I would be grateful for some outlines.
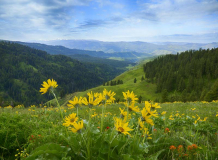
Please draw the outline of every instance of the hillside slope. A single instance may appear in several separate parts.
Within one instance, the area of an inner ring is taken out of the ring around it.
[[[170,93],[170,95],[168,98],[166,97],[165,101],[190,101],[203,100],[210,101],[218,99],[218,80],[217,82],[218,74],[218,48],[214,48],[205,50],[207,49],[192,50],[186,51],[176,55],[168,55],[156,58],[154,61],[149,62],[144,65],[144,71],[146,74],[146,78],[151,82],[157,84],[156,92],[161,93],[165,92],[165,94]]]
[[[70,93],[83,90],[97,86],[108,80],[113,78],[119,73],[116,69],[103,64],[85,64],[66,56],[60,55],[50,55],[43,51],[30,48],[16,43],[5,42],[1,41],[0,44],[0,87],[0,106],[6,106],[6,100],[10,105],[10,101],[15,102],[19,102],[25,104],[25,105],[36,104],[47,101],[51,98],[48,94],[42,96],[39,92],[42,83],[48,79],[53,79],[57,81],[59,86],[58,87],[57,92],[61,97],[67,93]]]
[[[157,85],[146,82],[145,80],[141,81],[142,76],[145,77],[143,70],[143,64],[150,60],[147,59],[131,69],[123,73],[112,80],[113,81],[123,80],[123,84],[121,84],[113,86],[103,86],[103,85],[93,88],[90,89],[83,92],[78,92],[77,91],[76,96],[83,96],[81,97],[87,96],[87,93],[91,91],[95,93],[96,92],[101,92],[105,89],[110,90],[116,93],[115,97],[116,99],[116,101],[123,101],[123,93],[121,92],[132,91],[137,95],[137,97],[141,96],[143,101],[146,100],[150,100],[157,101],[161,98],[161,94],[157,94],[155,93],[156,89],[156,86]],[[136,83],[134,83],[134,79],[136,78]]]

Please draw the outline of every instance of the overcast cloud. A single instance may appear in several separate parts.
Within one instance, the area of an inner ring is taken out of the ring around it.
[[[146,41],[151,42],[166,41],[189,42],[218,42],[218,0],[134,0],[76,0],[0,0],[0,39],[9,40],[32,41],[46,40],[63,39],[91,39],[107,41]]]

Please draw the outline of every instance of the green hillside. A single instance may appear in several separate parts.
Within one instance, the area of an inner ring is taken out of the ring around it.
[[[76,96],[83,96],[81,97],[87,96],[87,92],[91,92],[89,91],[96,92],[101,92],[105,89],[110,90],[116,93],[116,97],[115,95],[116,100],[124,101],[123,100],[123,96],[122,92],[128,91],[133,91],[137,96],[137,97],[141,96],[143,101],[146,100],[151,100],[156,101],[154,100],[159,100],[161,96],[161,94],[157,94],[155,93],[156,89],[156,86],[157,85],[146,82],[145,80],[141,81],[142,76],[145,77],[143,70],[143,64],[151,60],[152,59],[146,59],[136,66],[129,70],[123,73],[112,80],[113,81],[117,80],[115,81],[122,80],[124,84],[120,84],[115,86],[103,86],[103,85],[87,90],[83,92],[78,92],[77,91]],[[134,84],[134,80],[136,77],[137,82],[135,83]]]
[[[122,71],[115,68],[104,64],[84,63],[78,61],[66,56],[62,55],[51,55],[43,51],[35,49],[22,45],[15,43],[1,41],[0,46],[0,106],[4,106],[15,103],[21,103],[27,106],[31,104],[37,104],[45,102],[51,99],[51,95],[47,94],[43,97],[39,92],[42,83],[48,79],[53,79],[57,81],[59,86],[57,90],[58,96],[62,97],[66,94],[88,89],[99,85],[113,78],[117,75]]]
[[[191,50],[180,53],[181,54],[161,56],[152,61],[149,62],[144,65],[144,73],[146,73],[146,79],[151,82],[157,84],[156,92],[159,93],[165,94],[165,97],[163,101],[184,101],[182,102],[191,101],[196,101],[203,100],[208,101],[217,100],[218,98],[218,48],[208,49],[201,49],[197,50]]]

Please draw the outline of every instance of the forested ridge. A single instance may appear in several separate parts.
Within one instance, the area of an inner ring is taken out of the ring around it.
[[[170,54],[170,55],[161,56],[152,61],[145,64],[144,67],[144,71],[146,75],[147,80],[152,83],[156,83],[157,87],[156,91],[157,93],[162,92],[163,94],[164,101],[188,101],[203,100],[210,101],[218,99],[218,81],[215,80],[218,78],[218,47],[213,49],[209,49],[205,50],[206,49],[192,50],[186,51],[179,54],[175,55]]]
[[[4,106],[12,102],[14,103],[19,102],[26,105],[37,104],[48,101],[52,96],[48,94],[42,96],[39,92],[42,83],[48,79],[53,79],[52,78],[58,82],[57,94],[61,97],[65,95],[65,94],[94,87],[101,84],[105,81],[107,81],[115,77],[119,72],[114,68],[110,67],[106,65],[98,64],[85,64],[66,56],[60,55],[51,55],[43,51],[35,49],[22,45],[15,43],[1,41],[0,46],[0,106]]]

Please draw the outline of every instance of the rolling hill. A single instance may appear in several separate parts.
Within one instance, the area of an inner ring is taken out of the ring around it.
[[[137,97],[141,96],[143,101],[148,100],[159,101],[161,97],[161,94],[159,93],[155,93],[156,89],[156,86],[157,85],[146,82],[145,80],[141,81],[142,76],[145,77],[145,75],[143,69],[143,64],[144,64],[152,59],[146,59],[136,66],[131,69],[127,71],[126,71],[113,79],[113,81],[123,80],[123,84],[121,84],[114,86],[105,86],[101,85],[97,87],[92,88],[82,92],[78,92],[68,95],[62,100],[61,99],[61,104],[62,104],[66,105],[69,100],[73,98],[73,96],[78,96],[86,97],[88,92],[92,91],[93,92],[101,92],[105,89],[110,90],[116,93],[115,97],[116,99],[116,101],[123,101],[123,96],[122,92],[131,91],[133,91],[137,96]],[[135,77],[137,80],[137,82],[135,84],[134,81]],[[50,102],[55,104],[52,99]]]
[[[51,98],[48,93],[43,97],[39,92],[42,82],[52,78],[57,81],[59,86],[57,92],[61,98],[63,96],[67,93],[70,93],[83,90],[97,86],[101,84],[105,81],[109,80],[120,74],[123,70],[119,70],[114,67],[109,66],[105,64],[83,63],[79,62],[79,61],[63,55],[51,55],[43,51],[35,49],[16,43],[7,42],[1,41],[0,44],[0,87],[0,105],[3,106],[10,104],[12,102],[18,102],[22,103],[26,105],[34,104],[38,104],[46,101]]]

